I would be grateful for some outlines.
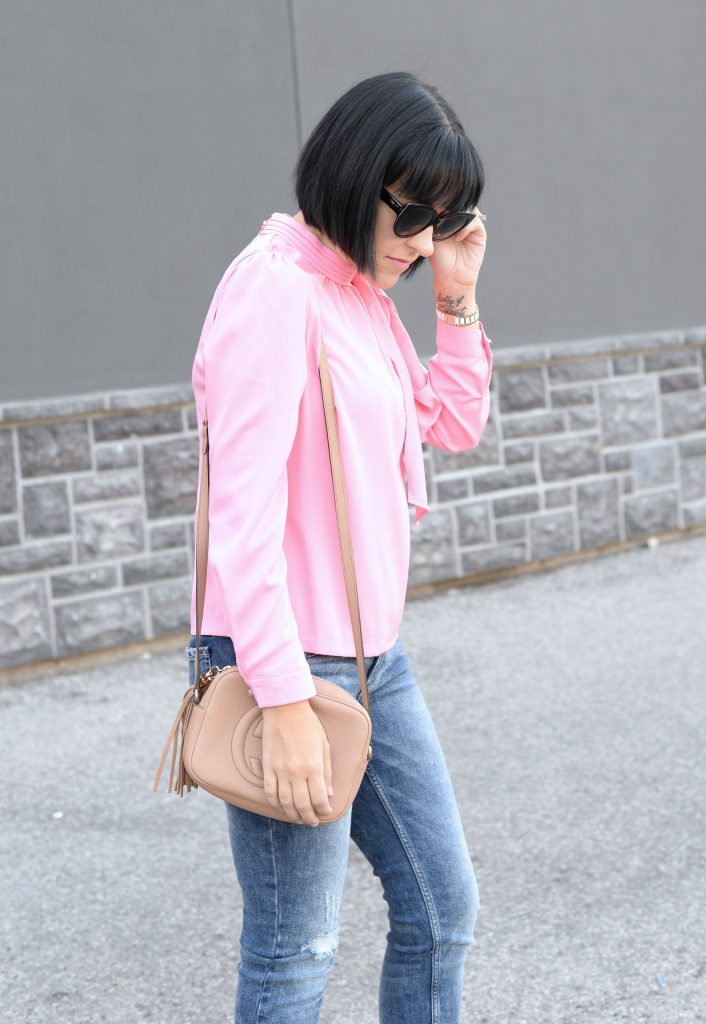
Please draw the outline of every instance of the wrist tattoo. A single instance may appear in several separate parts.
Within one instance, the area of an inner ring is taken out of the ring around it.
[[[436,304],[438,309],[442,312],[450,315],[461,316],[471,315],[472,311],[468,311],[465,305],[465,294],[455,298],[450,295],[444,295],[440,292],[436,297]]]

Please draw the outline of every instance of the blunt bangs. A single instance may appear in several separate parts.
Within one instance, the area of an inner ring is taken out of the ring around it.
[[[412,140],[399,154],[390,169],[390,179],[385,184],[401,201],[420,203],[433,206],[440,214],[470,209],[479,203],[485,184],[484,169],[476,151],[463,132],[456,132],[449,126],[443,126],[436,133],[419,140]],[[410,278],[425,260],[420,256],[400,277]]]
[[[440,213],[468,209],[478,204],[485,185],[484,171],[479,154],[465,133],[458,117],[436,89],[408,72],[390,72],[371,77],[354,85],[333,104],[315,127],[300,154],[293,174],[295,195],[306,221],[326,234],[355,263],[360,274],[375,271],[374,237],[381,186],[387,187],[402,201],[433,205]],[[420,256],[400,277],[410,278],[425,258]]]

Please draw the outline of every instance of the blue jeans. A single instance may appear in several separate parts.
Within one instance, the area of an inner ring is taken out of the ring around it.
[[[317,1024],[327,975],[333,964],[340,930],[340,906],[351,838],[382,882],[390,928],[380,978],[378,1006],[380,1024],[458,1024],[461,1020],[464,961],[469,946],[476,944],[473,934],[479,903],[477,884],[443,751],[417,680],[399,638],[388,651],[365,659],[371,715],[373,754],[351,808],[336,822],[321,822],[318,827],[270,818],[224,802],[234,865],[244,901],[234,1024]],[[362,703],[355,657],[306,653],[312,673],[340,685]],[[200,672],[212,665],[237,664],[230,637],[201,635]],[[194,682],[195,635],[188,644],[189,682]]]

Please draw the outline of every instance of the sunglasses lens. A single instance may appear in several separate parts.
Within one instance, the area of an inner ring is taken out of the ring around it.
[[[474,218],[476,214],[464,213],[451,214],[440,221],[436,226],[431,237],[435,240],[441,240],[449,238],[471,222]]]
[[[434,213],[429,208],[417,205],[410,205],[400,214],[394,226],[395,233],[399,236],[404,237],[408,237],[416,234],[427,228],[432,221]]]

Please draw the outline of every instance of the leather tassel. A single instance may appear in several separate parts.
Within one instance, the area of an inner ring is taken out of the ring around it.
[[[183,762],[183,750],[184,740],[193,707],[193,687],[189,686],[185,693],[167,739],[155,776],[152,787],[153,792],[157,791],[170,746],[172,747],[168,792],[172,792],[174,780],[174,769],[177,765],[176,790],[178,795],[182,797],[185,786],[188,793],[193,788],[198,788],[198,784],[189,775]]]

